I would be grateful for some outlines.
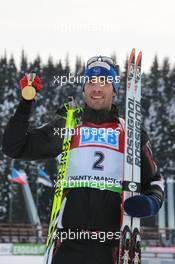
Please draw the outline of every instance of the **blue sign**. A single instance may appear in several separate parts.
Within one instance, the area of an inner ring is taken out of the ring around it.
[[[111,130],[113,131],[107,129],[89,128],[85,128],[81,130],[80,137],[80,144],[82,145],[91,144],[95,144],[111,146],[116,148],[117,147],[118,149],[118,141],[119,131]]]

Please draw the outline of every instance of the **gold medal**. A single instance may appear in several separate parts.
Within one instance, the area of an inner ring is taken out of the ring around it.
[[[32,83],[36,75],[35,73],[29,73],[31,74],[26,74],[28,81],[28,85],[23,88],[22,91],[22,97],[27,100],[33,100],[36,95],[36,90],[32,85]]]
[[[36,91],[34,87],[27,85],[29,86],[25,86],[22,90],[22,97],[27,100],[30,100],[34,99],[35,95],[36,95]]]

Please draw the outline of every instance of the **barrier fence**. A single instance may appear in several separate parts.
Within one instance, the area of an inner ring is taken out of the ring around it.
[[[38,243],[43,244],[45,243],[47,238],[48,226],[46,225],[41,225],[43,226],[38,225],[20,224],[1,224],[0,227],[0,243]],[[141,229],[142,243],[143,247],[146,246],[152,246],[167,247],[175,246],[175,229],[163,228],[158,228],[142,227]]]

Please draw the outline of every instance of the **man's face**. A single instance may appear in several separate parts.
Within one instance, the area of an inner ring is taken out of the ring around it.
[[[100,77],[94,77],[87,81],[85,85],[84,90],[85,101],[88,106],[96,110],[102,110],[107,109],[105,110],[110,110],[112,105],[112,97],[116,95],[114,91],[113,90],[112,84],[111,82],[107,82],[99,76]]]

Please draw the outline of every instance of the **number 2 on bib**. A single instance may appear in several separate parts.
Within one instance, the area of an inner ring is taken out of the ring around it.
[[[103,152],[97,151],[95,151],[94,154],[95,157],[97,157],[97,159],[94,164],[93,163],[92,169],[99,170],[104,170],[104,166],[102,165],[102,161],[103,162],[105,157]]]

